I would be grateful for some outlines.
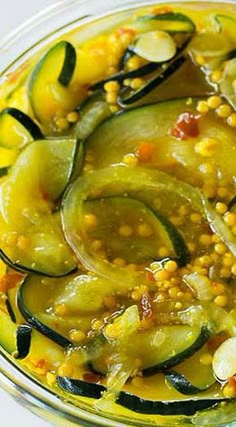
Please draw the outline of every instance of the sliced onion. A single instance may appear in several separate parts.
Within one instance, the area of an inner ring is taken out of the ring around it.
[[[216,376],[218,378],[222,381],[225,381],[236,374],[236,338],[229,338],[218,348],[214,355],[213,360],[213,369]]]
[[[183,278],[184,282],[187,284],[194,293],[195,294],[197,299],[201,301],[211,301],[214,297],[211,286],[211,282],[209,278],[205,276],[198,273],[191,273],[193,274],[185,275]]]

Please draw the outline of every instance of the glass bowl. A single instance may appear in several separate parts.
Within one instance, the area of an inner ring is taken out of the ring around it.
[[[100,426],[115,427],[136,426],[134,427],[166,426],[195,425],[200,427],[204,425],[208,427],[213,426],[236,426],[236,410],[231,411],[231,415],[227,415],[227,420],[224,420],[224,408],[222,421],[214,416],[196,418],[194,421],[176,417],[166,420],[165,417],[134,414],[130,411],[124,411],[124,413],[111,415],[97,412],[85,399],[74,399],[48,389],[28,372],[22,370],[4,350],[0,349],[0,386],[15,398],[21,404],[50,423],[61,427],[74,426],[98,427]],[[66,0],[57,3],[38,14],[1,41],[0,48],[1,59],[0,70],[0,86],[8,77],[16,69],[45,48],[65,33],[72,31],[79,26],[85,25],[85,37],[89,35],[86,31],[86,24],[95,19],[106,17],[116,12],[125,12],[146,5],[167,3],[161,0],[88,0]],[[236,2],[230,2],[216,1],[210,2],[203,0],[190,2],[185,0],[178,2],[173,0],[169,3],[185,5],[197,9],[207,9],[218,3],[220,10],[236,11]],[[109,28],[109,18],[106,21]]]

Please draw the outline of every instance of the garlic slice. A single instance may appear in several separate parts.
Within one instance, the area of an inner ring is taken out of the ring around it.
[[[221,344],[215,353],[213,359],[213,369],[216,377],[223,381],[225,381],[236,374],[236,338],[229,338]]]

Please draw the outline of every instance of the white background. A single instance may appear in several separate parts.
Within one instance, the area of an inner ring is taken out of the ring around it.
[[[0,0],[0,38],[18,26],[33,15],[40,11],[46,7],[54,4],[57,0]],[[9,427],[15,427],[16,425],[20,427],[49,427],[49,424],[40,419],[32,414],[27,410],[23,408],[13,401],[13,399],[0,390],[0,408],[1,420],[0,422],[1,426],[7,425]]]

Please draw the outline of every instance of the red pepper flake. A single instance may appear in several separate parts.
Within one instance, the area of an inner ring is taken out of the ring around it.
[[[83,378],[86,382],[93,383],[98,383],[102,380],[102,376],[101,375],[89,372],[87,372],[83,374]]]
[[[228,383],[233,390],[236,396],[236,376],[233,376],[228,379]]]
[[[148,269],[145,270],[146,276],[147,281],[152,283],[156,281],[155,280],[153,272]]]
[[[176,122],[173,128],[169,130],[169,134],[174,137],[181,140],[185,140],[189,137],[191,137],[195,138],[199,136],[199,126],[198,126],[201,115],[195,115],[192,113],[188,112],[184,112],[178,117]]]
[[[137,151],[136,153],[138,157],[140,162],[144,163],[148,163],[152,162],[152,159],[156,149],[155,143],[145,142],[143,143],[142,143],[138,146]]]
[[[47,363],[44,359],[40,359],[39,362],[38,360],[35,366],[37,368],[41,369],[45,368],[45,367]]]
[[[122,27],[118,29],[116,33],[119,37],[120,36],[127,34],[131,36],[132,37],[134,37],[136,33],[135,30],[134,30],[130,28]]]
[[[141,307],[142,315],[142,319],[150,319],[153,315],[152,299],[151,298],[149,293],[144,293],[142,296],[140,303]]]
[[[8,290],[16,287],[16,286],[23,277],[23,275],[19,273],[10,273],[3,275],[0,280],[0,292],[4,292],[8,291]]]

